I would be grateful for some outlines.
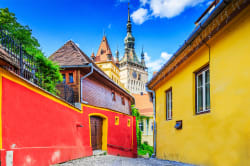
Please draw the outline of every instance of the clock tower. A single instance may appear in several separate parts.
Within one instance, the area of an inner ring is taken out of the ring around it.
[[[125,48],[125,50],[123,58],[119,61],[120,77],[120,81],[124,84],[126,89],[127,89],[132,93],[136,94],[140,94],[141,92],[146,93],[146,88],[145,86],[148,80],[148,72],[144,59],[144,53],[142,48],[141,56],[141,60],[139,60],[135,52],[134,45],[135,47],[135,39],[132,34],[132,25],[130,19],[130,11],[128,6],[128,13],[127,30],[127,34],[124,40]]]

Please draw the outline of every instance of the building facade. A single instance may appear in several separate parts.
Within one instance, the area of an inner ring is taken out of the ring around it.
[[[0,45],[0,106],[0,121],[0,157],[1,166],[20,165],[53,165],[71,160],[93,155],[93,150],[100,149],[108,152],[107,154],[133,157],[137,157],[136,124],[136,119],[130,114],[130,104],[133,103],[133,97],[120,87],[96,66],[92,64],[90,59],[71,41],[67,43],[55,53],[52,59],[59,62],[65,66],[61,69],[64,76],[64,85],[73,89],[78,94],[73,97],[75,101],[80,102],[77,107],[70,102],[65,101],[64,95],[66,95],[65,91],[62,91],[63,98],[54,95],[42,88],[36,78],[37,70],[33,70],[40,64],[33,60],[32,56],[24,52],[18,51],[22,45],[10,36],[6,31],[0,28],[0,40],[2,41]],[[87,79],[82,78],[91,72],[91,73]],[[99,92],[93,91],[94,88]],[[107,99],[104,102],[103,98]]]
[[[125,48],[124,52],[124,56],[122,58],[119,62],[120,76],[121,81],[125,86],[125,88],[129,90],[132,93],[138,94],[142,92],[146,93],[146,86],[145,88],[146,83],[148,80],[148,73],[146,65],[145,66],[144,54],[143,49],[141,55],[141,60],[139,60],[135,52],[135,47],[134,49],[135,43],[135,39],[132,34],[132,25],[130,20],[130,16],[129,7],[128,9],[128,13],[127,30],[127,34],[124,40]]]
[[[153,129],[154,125],[153,113],[153,105],[151,101],[149,100],[150,98],[148,94],[132,94],[132,95],[135,99],[135,106],[139,111],[141,118],[139,121],[139,127],[142,133],[141,142],[142,143],[146,143],[150,145],[151,146],[153,146]]]
[[[104,35],[102,39],[101,43],[95,57],[94,52],[92,53],[91,57],[98,67],[102,69],[110,78],[120,86],[124,88],[124,84],[121,83],[120,78],[119,60],[119,59],[113,57],[112,52],[111,50],[106,36]],[[119,58],[119,52],[116,52],[116,55],[117,53]]]
[[[87,55],[83,53],[73,41],[69,41],[48,58],[60,65],[62,74],[64,79],[64,83],[68,85],[73,88],[74,92],[75,99],[75,103],[83,103],[105,108],[108,108],[115,111],[131,115],[131,105],[134,101],[133,97],[124,89],[122,88],[101,70]],[[60,88],[61,92],[60,95],[64,95],[65,92]],[[89,76],[85,78],[86,75],[90,75]]]
[[[190,37],[178,51],[147,84],[148,88],[155,92],[156,126],[156,158],[179,161],[199,165],[228,166],[243,165],[249,165],[250,161],[249,145],[250,135],[250,120],[250,71],[249,58],[250,52],[249,46],[250,42],[250,10],[249,1],[243,0],[224,1],[214,1],[208,9],[209,15],[202,18],[198,20],[197,27]]]

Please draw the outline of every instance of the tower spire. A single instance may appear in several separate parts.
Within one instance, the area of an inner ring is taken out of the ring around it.
[[[128,22],[130,22],[130,14],[129,1],[128,4]]]
[[[132,28],[130,18],[130,14],[129,1],[128,3],[128,15],[127,28],[127,33],[131,32],[130,33],[132,32]]]

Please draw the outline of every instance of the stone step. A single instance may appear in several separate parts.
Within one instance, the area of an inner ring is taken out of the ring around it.
[[[107,151],[98,150],[94,150],[93,152],[93,156],[97,156],[106,155],[107,153]]]

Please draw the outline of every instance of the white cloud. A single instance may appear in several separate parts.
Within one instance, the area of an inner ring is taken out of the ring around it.
[[[156,17],[165,18],[163,17],[170,18],[174,17],[180,14],[184,11],[184,9],[188,7],[192,7],[204,1],[205,0],[151,0],[150,3],[150,7],[152,11],[152,15]]]
[[[143,8],[139,8],[139,9],[133,12],[131,16],[134,23],[138,24],[142,24],[144,22],[149,18],[148,14],[148,10]]]
[[[141,5],[143,6],[147,4],[148,2],[148,0],[140,0]]]
[[[167,61],[168,60],[172,57],[172,54],[170,54],[166,52],[162,52],[161,55],[162,58]]]
[[[111,26],[113,25],[109,24],[108,27],[108,29],[111,29]]]
[[[149,54],[146,52],[144,53],[145,59],[146,62],[150,61],[151,57],[147,55]]]
[[[151,72],[158,71],[164,63],[164,60],[162,59],[158,59],[154,61],[147,62],[146,65],[149,69]]]
[[[214,1],[209,1],[205,4],[208,6],[212,4],[213,2]]]
[[[161,57],[159,59],[155,60],[152,61],[150,56],[148,56],[148,55],[145,51],[144,55],[145,55],[146,66],[150,69],[148,70],[152,73],[159,70],[162,66],[164,64],[172,57],[172,54],[166,53],[168,52],[163,52],[161,53]]]

